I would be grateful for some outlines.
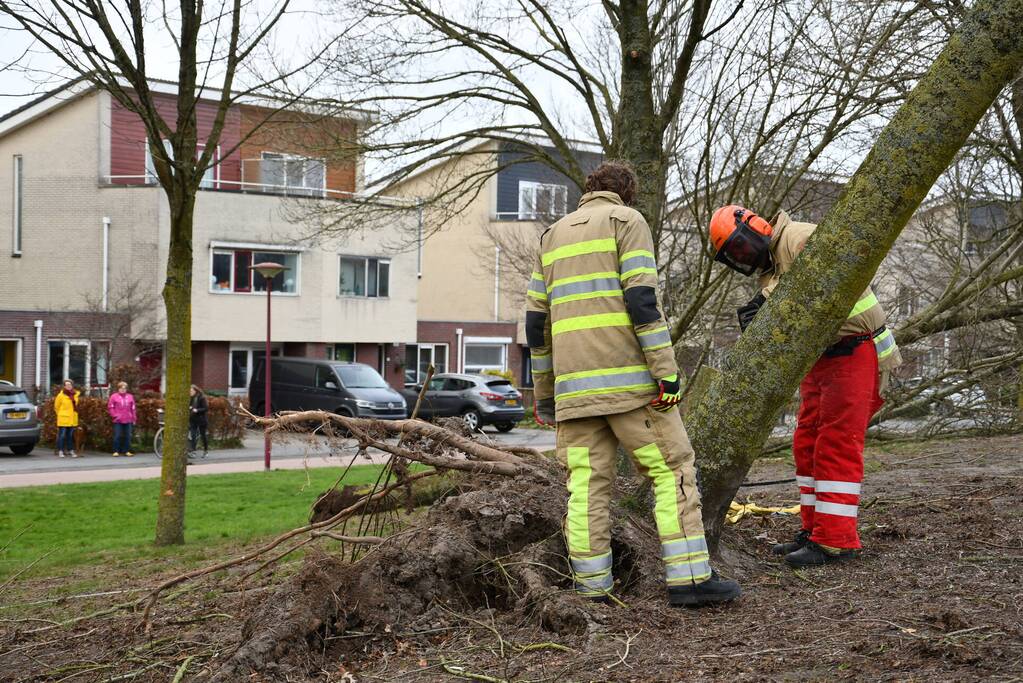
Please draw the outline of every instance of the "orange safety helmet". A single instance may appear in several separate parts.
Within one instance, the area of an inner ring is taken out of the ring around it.
[[[757,271],[766,269],[770,264],[769,244],[773,229],[770,223],[746,208],[736,205],[727,205],[716,210],[712,216],[710,224],[710,240],[715,251],[715,260],[723,263],[745,275],[750,275]]]

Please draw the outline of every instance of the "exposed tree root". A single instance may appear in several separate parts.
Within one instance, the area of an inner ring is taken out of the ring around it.
[[[325,636],[341,635],[350,630],[373,633],[427,631],[452,622],[452,615],[490,608],[519,620],[531,620],[542,629],[561,635],[584,633],[596,626],[593,607],[573,593],[561,528],[565,497],[562,469],[554,462],[530,468],[515,478],[481,476],[474,478],[476,488],[434,504],[423,523],[412,532],[376,545],[365,557],[350,565],[317,557],[310,559],[299,573],[268,596],[244,626],[242,645],[218,673],[218,680],[239,679],[291,653],[298,659]],[[662,577],[656,540],[633,524],[625,510],[613,511],[616,593],[625,601],[634,590],[650,590]]]

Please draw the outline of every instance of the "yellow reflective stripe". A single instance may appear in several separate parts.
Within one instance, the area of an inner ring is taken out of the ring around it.
[[[677,493],[679,486],[674,473],[668,465],[656,443],[651,443],[633,451],[635,458],[648,470],[647,475],[652,479],[655,497],[655,520],[659,535],[663,537],[681,533]]]
[[[628,313],[608,313],[573,317],[554,322],[552,326],[552,337],[564,333],[574,331],[607,327],[633,326]]]
[[[547,266],[561,259],[594,253],[617,252],[617,245],[614,238],[605,238],[603,239],[591,240],[562,246],[551,251],[541,255],[541,262],[543,266]]]
[[[543,274],[535,271],[534,270],[531,274],[531,279],[541,280],[542,281],[544,279]]]
[[[636,275],[643,274],[650,274],[657,275],[657,271],[656,268],[644,267],[639,267],[627,271],[621,274],[621,280],[624,281]]]
[[[580,371],[558,375],[557,381],[561,382],[574,379],[612,375],[616,375],[634,372],[639,372],[648,370],[648,365],[636,365],[628,366]]]
[[[875,294],[872,292],[859,300],[853,308],[847,317],[850,318],[854,317],[863,313],[872,307],[879,304]]]
[[[700,560],[705,560],[709,559],[709,555],[707,551],[697,551],[693,552],[685,553],[663,557],[664,562],[673,562],[684,559],[688,559],[693,561]]]
[[[620,275],[616,272],[608,272],[598,272],[562,278],[556,280],[551,283],[551,289],[562,285],[588,281],[598,279],[606,279],[610,278],[617,279]],[[533,278],[537,276],[534,272]]]
[[[647,256],[652,259],[654,258],[654,254],[650,251],[646,250],[632,250],[634,251],[627,252],[621,255],[619,259],[621,263],[630,258],[638,256]]]
[[[555,305],[574,301],[598,298],[620,298],[624,295],[620,289],[618,290],[604,290],[566,295],[549,300],[551,305]]]
[[[588,498],[590,479],[592,472],[589,460],[589,449],[584,447],[568,447],[567,452],[567,465],[569,469],[569,479],[568,483],[569,495],[566,524],[567,538],[570,553],[588,553],[590,549],[589,529],[588,524],[589,503]]]
[[[547,295],[542,293],[537,292],[533,290],[528,290],[527,295],[532,298],[536,299],[540,301],[547,301]]]

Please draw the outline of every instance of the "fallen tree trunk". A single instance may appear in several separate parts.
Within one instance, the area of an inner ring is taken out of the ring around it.
[[[1015,77],[1023,63],[1023,42],[1019,41],[1018,27],[1023,24],[1023,0],[980,0],[968,13],[944,50],[882,133],[832,209],[826,215],[799,258],[725,360],[723,371],[688,415],[687,426],[697,452],[703,484],[703,515],[710,541],[717,542],[727,508],[769,433],[780,408],[789,400],[804,375],[835,336],[841,324],[907,222],[1000,91]]]

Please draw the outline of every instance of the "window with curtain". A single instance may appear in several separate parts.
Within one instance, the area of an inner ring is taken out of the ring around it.
[[[271,291],[292,294],[298,293],[299,265],[300,254],[296,252],[254,251],[243,249],[228,249],[218,248],[213,250],[211,260],[210,291],[216,294],[262,292],[266,292],[266,279],[249,269],[252,265],[264,262],[273,262],[283,266],[287,269],[271,280]]]
[[[376,258],[351,256],[339,256],[339,295],[347,297],[389,297],[389,260]]]

